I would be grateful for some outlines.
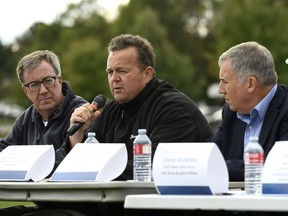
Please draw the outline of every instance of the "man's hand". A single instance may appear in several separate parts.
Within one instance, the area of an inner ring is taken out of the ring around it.
[[[79,123],[83,123],[83,125],[71,136],[69,136],[71,150],[75,145],[77,143],[83,142],[82,141],[86,130],[91,127],[92,124],[100,114],[100,111],[98,110],[96,111],[95,112],[93,107],[90,103],[86,103],[80,107],[76,108],[72,114],[70,120],[70,126],[77,122]]]

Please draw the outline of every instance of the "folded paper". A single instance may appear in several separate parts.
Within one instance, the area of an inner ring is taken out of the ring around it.
[[[263,168],[262,181],[262,193],[265,194],[288,194],[288,141],[277,141],[274,145],[272,149],[270,151],[267,157]]]
[[[127,164],[128,159],[126,145],[123,143],[111,143],[89,144],[77,143],[73,148],[60,164],[50,179],[50,181],[98,181],[105,182],[110,181],[114,179],[120,175],[124,170]]]
[[[53,145],[13,145],[5,148],[0,154],[0,181],[28,181],[30,180],[35,181],[39,181],[43,179],[49,175],[52,170],[54,166],[55,160],[55,153]]]
[[[218,147],[215,143],[159,143],[154,156],[152,170],[154,183],[159,194],[176,194],[180,195],[189,194],[205,194],[209,195],[214,194],[223,193],[228,191],[229,181],[228,170],[224,159]]]

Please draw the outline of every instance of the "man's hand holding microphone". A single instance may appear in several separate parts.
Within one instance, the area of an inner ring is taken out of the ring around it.
[[[66,131],[69,136],[70,144],[71,148],[73,148],[75,144],[81,142],[83,139],[85,132],[92,124],[100,114],[100,109],[105,105],[106,101],[106,99],[104,95],[99,95],[94,98],[94,99],[91,104],[87,103],[75,109],[71,116],[70,121],[70,128]]]

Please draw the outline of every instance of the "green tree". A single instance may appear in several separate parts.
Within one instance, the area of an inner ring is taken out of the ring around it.
[[[213,62],[217,63],[218,56],[230,47],[242,42],[251,41],[256,41],[265,46],[269,49],[274,57],[275,65],[279,78],[279,82],[284,83],[288,83],[288,76],[286,75],[287,67],[285,60],[288,56],[288,48],[286,45],[288,41],[287,34],[288,36],[288,29],[284,27],[287,25],[288,3],[286,0],[240,0],[242,1],[234,0],[222,0],[219,9],[215,14],[214,25],[213,31],[215,35],[215,50]],[[218,73],[214,73],[215,78],[218,77]],[[216,63],[214,68],[218,67]]]
[[[15,95],[13,90],[16,88],[21,89],[21,87],[19,87],[19,83],[16,74],[16,66],[15,62],[16,62],[18,58],[18,54],[12,51],[16,47],[12,45],[3,45],[0,41],[0,84],[1,82],[0,89],[0,100],[5,102],[9,104],[16,104],[14,103],[18,100],[15,100]]]

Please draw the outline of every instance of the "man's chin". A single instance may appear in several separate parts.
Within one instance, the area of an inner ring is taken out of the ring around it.
[[[235,112],[237,110],[235,108],[228,103],[226,104],[229,106],[230,110]]]
[[[122,95],[114,95],[114,97],[115,101],[119,104],[127,103],[128,102],[126,98],[122,97]]]
[[[36,108],[39,110],[46,112],[50,112],[51,110],[55,110],[55,104],[49,103],[42,103]]]

